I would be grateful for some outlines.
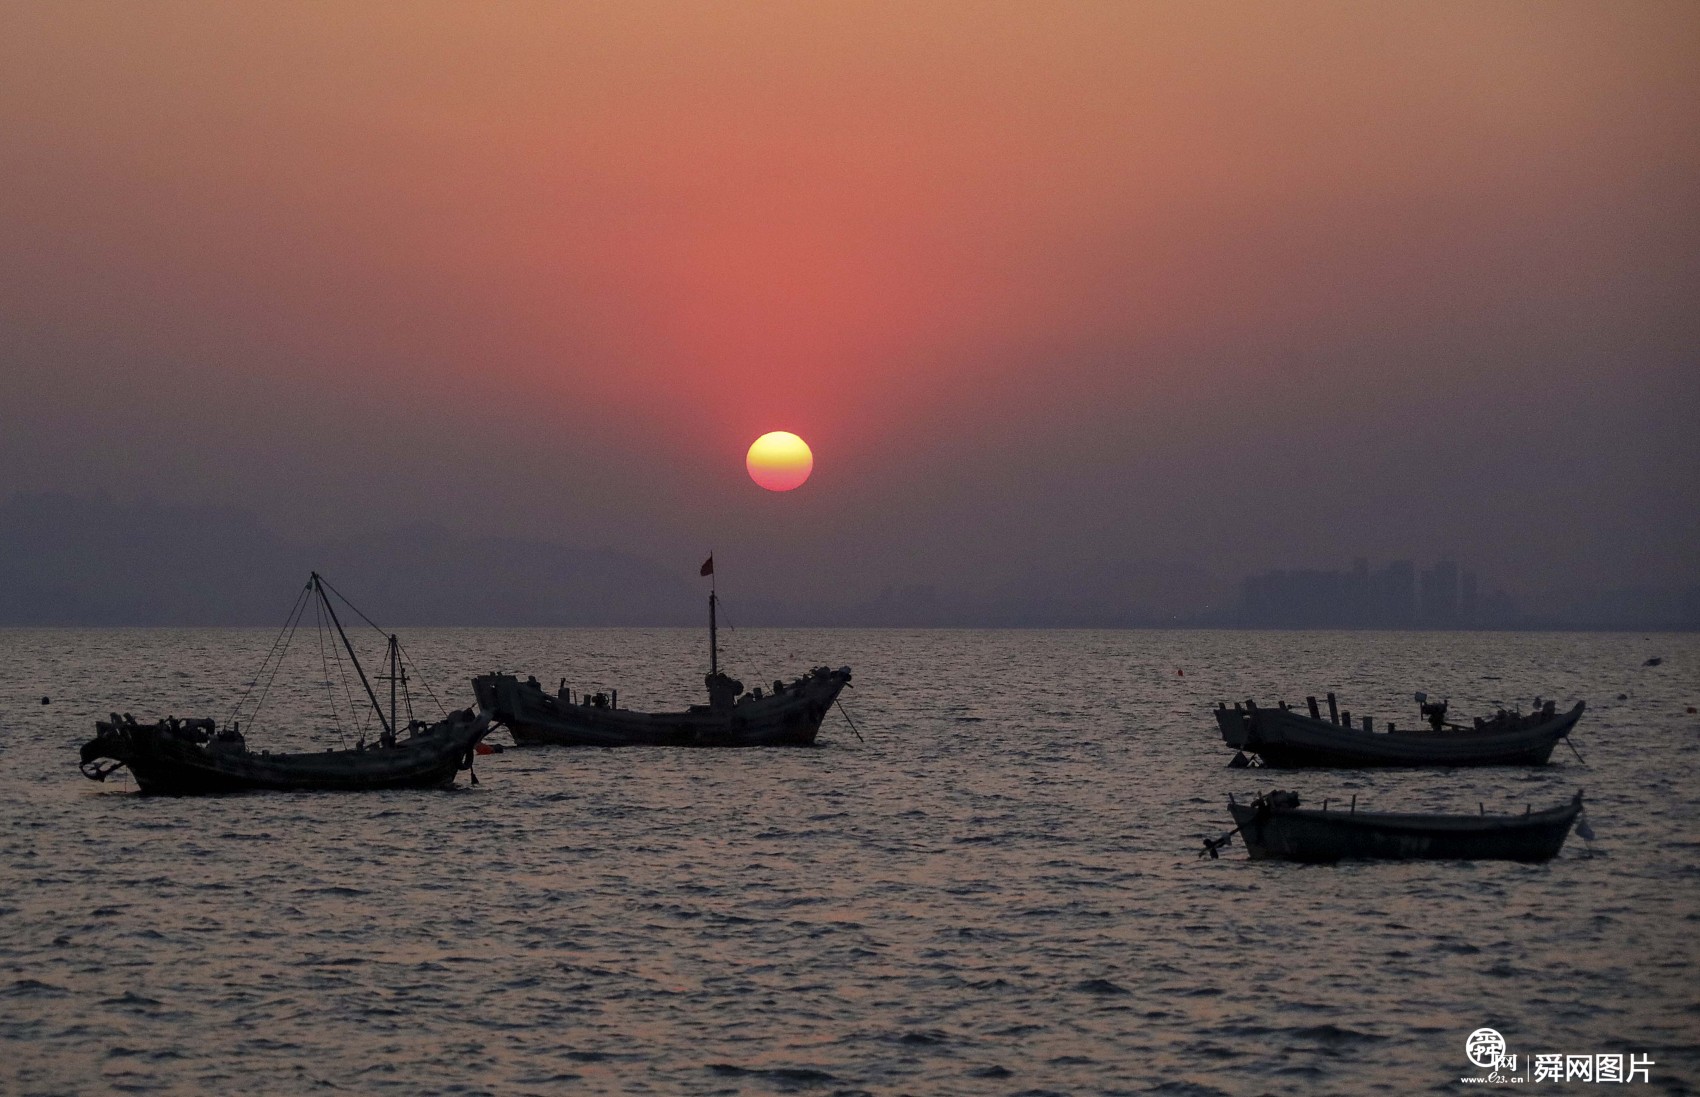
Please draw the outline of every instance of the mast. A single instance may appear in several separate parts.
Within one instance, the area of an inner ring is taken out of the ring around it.
[[[717,623],[716,619],[717,599],[715,587],[713,550],[700,569],[700,575],[711,578],[711,592],[709,598],[710,622],[710,692],[712,697],[714,690],[713,681],[718,674],[717,637]]]
[[[355,668],[362,684],[386,732],[393,735],[393,725],[387,721],[382,708],[347,637],[317,573],[313,572],[311,576],[311,582],[315,591],[319,596],[334,625]]]
[[[396,634],[391,634],[388,641],[390,668],[390,718],[389,725],[392,730],[395,726],[397,721],[396,708],[398,645]]]

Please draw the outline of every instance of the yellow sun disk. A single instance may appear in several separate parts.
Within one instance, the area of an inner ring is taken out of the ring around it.
[[[813,461],[812,453],[806,443],[795,434],[783,430],[762,435],[751,445],[746,458],[746,467],[751,477],[758,485],[773,491],[787,491],[795,488],[807,480],[812,471]]]

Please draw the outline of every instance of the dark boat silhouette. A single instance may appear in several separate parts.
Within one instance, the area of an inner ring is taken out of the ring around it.
[[[396,635],[388,635],[390,702],[387,715],[337,618],[321,576],[313,573],[278,639],[255,681],[276,668],[307,604],[315,598],[328,616],[382,728],[378,743],[319,752],[277,753],[249,750],[235,718],[219,729],[211,718],[138,722],[127,714],[96,723],[97,736],[81,748],[81,770],[90,779],[103,781],[119,767],[127,767],[143,794],[187,795],[262,790],[360,791],[450,786],[459,770],[471,768],[475,747],[490,729],[490,720],[469,710],[455,711],[434,722],[412,719],[398,727],[398,688],[405,694],[409,678]],[[411,717],[411,697],[403,697]]]
[[[480,708],[492,721],[507,728],[517,745],[750,747],[765,746],[805,746],[813,744],[828,711],[851,679],[850,667],[818,667],[789,682],[774,681],[769,692],[759,687],[746,693],[742,683],[722,672],[718,665],[716,616],[717,596],[712,590],[709,599],[710,623],[710,669],[704,680],[710,701],[672,712],[645,712],[618,708],[618,694],[574,695],[563,682],[554,693],[546,692],[534,676],[524,681],[498,670],[475,678],[472,685]],[[703,575],[712,575],[712,559],[703,566]]]
[[[1214,712],[1225,743],[1241,751],[1258,756],[1264,765],[1276,768],[1323,767],[1426,767],[1508,765],[1545,765],[1558,741],[1567,737],[1584,711],[1585,704],[1579,701],[1567,712],[1559,713],[1550,701],[1528,715],[1503,712],[1467,726],[1446,721],[1446,702],[1427,703],[1425,694],[1416,695],[1428,727],[1400,729],[1390,723],[1385,731],[1377,732],[1370,717],[1354,727],[1349,713],[1339,712],[1334,694],[1327,694],[1328,717],[1321,716],[1314,697],[1307,698],[1308,714],[1289,708],[1284,702],[1276,707],[1260,707],[1252,701],[1218,706]]]
[[[776,683],[775,692],[739,696],[742,684],[721,674],[722,682],[708,681],[711,703],[671,712],[646,712],[615,708],[604,694],[577,700],[545,692],[535,680],[522,682],[507,674],[493,673],[476,677],[472,683],[481,709],[496,723],[508,729],[517,745],[624,746],[649,745],[718,747],[811,745],[816,739],[826,712],[850,678],[849,667],[832,670],[822,666],[789,683]]]
[[[1582,795],[1579,791],[1570,802],[1541,812],[1526,811],[1520,815],[1393,813],[1371,813],[1350,809],[1303,808],[1296,793],[1276,790],[1243,805],[1230,797],[1229,809],[1237,828],[1221,839],[1205,841],[1205,852],[1213,857],[1237,832],[1245,843],[1250,859],[1324,863],[1346,860],[1408,860],[1412,859],[1546,861],[1557,855],[1582,811]]]

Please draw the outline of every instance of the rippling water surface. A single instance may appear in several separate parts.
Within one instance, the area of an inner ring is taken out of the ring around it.
[[[1516,1052],[1648,1054],[1653,1091],[1688,1092],[1700,1067],[1700,718],[1700,637],[1666,635],[742,630],[731,637],[731,667],[752,684],[824,664],[855,667],[846,702],[865,743],[835,711],[812,750],[518,749],[480,759],[477,784],[450,791],[158,799],[78,776],[75,750],[107,712],[223,716],[274,636],[246,630],[0,631],[0,1092],[916,1094],[1395,1092],[1457,1088],[1468,1032],[1496,1027]],[[1459,714],[1546,697],[1591,704],[1575,737],[1587,764],[1562,747],[1548,768],[1381,773],[1232,771],[1209,712],[1218,699],[1294,700],[1332,688],[1352,711],[1414,722],[1413,689],[1450,695]],[[1447,863],[1304,867],[1194,858],[1202,836],[1227,830],[1226,796],[1278,785],[1371,807],[1489,811],[1555,804],[1584,787],[1595,837],[1542,866]],[[470,705],[469,676],[497,667],[619,692],[623,707],[675,707],[701,692],[702,637],[678,630],[420,630],[402,638],[447,705]],[[322,675],[278,685],[252,747],[327,747]]]

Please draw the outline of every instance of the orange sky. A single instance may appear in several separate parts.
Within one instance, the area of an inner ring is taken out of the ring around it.
[[[496,524],[582,541],[636,536],[696,546],[718,520],[763,522],[758,543],[818,568],[874,513],[905,527],[860,554],[892,572],[941,550],[968,514],[1010,529],[1096,522],[1125,543],[1162,518],[1147,555],[1218,540],[1216,509],[1299,506],[1388,532],[1334,549],[1295,524],[1273,555],[1397,551],[1446,512],[1402,525],[1371,505],[1431,483],[1479,521],[1532,492],[1555,504],[1585,470],[1511,453],[1492,477],[1385,441],[1442,409],[1462,434],[1490,432],[1501,413],[1551,419],[1582,406],[1648,440],[1632,461],[1601,451],[1601,486],[1574,509],[1673,572],[1686,565],[1674,529],[1657,538],[1611,508],[1613,478],[1662,476],[1639,502],[1673,509],[1694,501],[1668,469],[1695,459],[1675,426],[1695,410],[1696,8],[1676,4],[630,4],[160,5],[11,3],[0,16],[0,275],[12,320],[9,463],[19,485],[272,501],[285,521],[342,521],[389,477],[412,483],[411,501],[466,515],[496,500]],[[747,443],[767,429],[793,429],[816,447],[815,500],[784,513],[735,492]],[[1215,441],[1275,415],[1374,454],[1327,463],[1278,441],[1284,479],[1246,442],[1226,456]],[[146,459],[119,424],[168,421],[191,408],[205,445]],[[319,513],[288,484],[366,468]],[[1604,543],[1544,569],[1616,567]],[[523,503],[563,498],[584,524]],[[1059,550],[1041,537],[1021,546],[1035,560]],[[430,452],[395,456],[423,432]]]

